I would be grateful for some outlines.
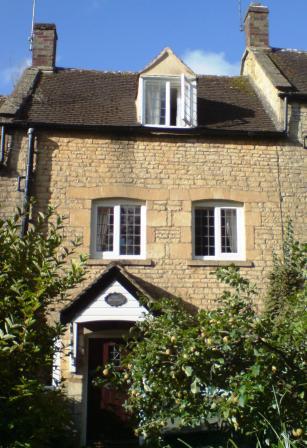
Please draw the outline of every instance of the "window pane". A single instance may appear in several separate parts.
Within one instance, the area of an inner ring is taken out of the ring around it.
[[[222,253],[237,253],[237,214],[235,209],[221,209],[221,247]]]
[[[120,211],[120,255],[140,255],[141,249],[140,243],[141,231],[141,221],[140,217],[141,213],[141,206],[121,206]]]
[[[109,345],[108,350],[108,362],[112,364],[116,367],[120,367],[121,365],[120,349],[119,345],[115,344],[113,345]]]
[[[113,241],[114,219],[114,211],[113,207],[97,207],[97,224],[96,247],[97,252],[109,251],[113,251]]]
[[[192,124],[192,109],[191,105],[192,95],[192,90],[190,82],[188,82],[185,78],[184,89],[184,118],[187,124]]]
[[[177,86],[171,86],[170,93],[170,125],[173,126],[179,125],[180,115],[180,100],[179,87]]]
[[[145,81],[145,124],[165,125],[166,109],[166,82],[162,80],[155,80],[151,81]]]
[[[214,225],[214,208],[196,208],[195,211],[195,256],[215,256],[215,248]]]

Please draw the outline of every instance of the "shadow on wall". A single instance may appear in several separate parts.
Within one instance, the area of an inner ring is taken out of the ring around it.
[[[7,131],[5,136],[5,140],[4,163],[0,165],[0,214],[4,217],[13,216],[16,212],[18,207],[22,208],[22,205],[24,197],[22,190],[24,186],[24,179],[21,177],[24,176],[26,170],[27,150],[27,139],[26,132],[17,132],[13,135]],[[18,189],[18,178],[20,178],[20,192]]]
[[[288,124],[289,134],[293,139],[297,141],[301,138],[300,129],[300,117],[302,116],[301,105],[297,103],[293,103],[291,104],[290,113],[290,118]]]
[[[7,132],[5,136],[4,164],[0,166],[0,177],[3,177],[15,179],[17,183],[17,177],[23,175],[26,167],[27,147],[27,137],[25,132],[25,134],[21,132],[17,133],[17,132],[13,135]]]

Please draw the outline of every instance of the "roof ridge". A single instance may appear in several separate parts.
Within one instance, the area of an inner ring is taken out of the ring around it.
[[[137,75],[140,73],[138,72],[126,71],[104,70],[92,69],[88,69],[69,67],[56,67],[56,72],[58,71],[77,72],[86,72],[104,74],[119,74],[123,75],[127,74],[132,75]]]
[[[226,79],[230,79],[239,78],[248,79],[248,76],[244,75],[214,75],[200,74],[196,74],[197,78],[211,78]]]
[[[306,54],[307,56],[307,50],[295,49],[290,48],[286,48],[272,47],[271,50],[273,53],[278,51],[283,52],[291,52],[301,54]]]

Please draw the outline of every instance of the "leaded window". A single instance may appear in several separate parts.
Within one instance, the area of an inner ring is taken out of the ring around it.
[[[145,230],[146,208],[144,204],[127,201],[122,202],[102,201],[95,201],[93,208],[93,215],[92,219],[93,223],[92,238],[92,255],[98,258],[100,257],[109,259],[116,258],[145,258]]]
[[[240,260],[244,259],[244,248],[245,236],[243,220],[243,206],[237,203],[217,201],[218,202],[208,201],[196,203],[193,209],[193,253],[195,258],[208,259],[223,259],[227,260],[236,259]]]

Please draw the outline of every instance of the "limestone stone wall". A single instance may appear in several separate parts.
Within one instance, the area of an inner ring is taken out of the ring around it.
[[[246,261],[237,263],[241,267],[242,273],[254,282],[263,295],[267,284],[267,277],[272,265],[272,251],[280,252],[283,228],[289,216],[293,219],[296,234],[302,241],[306,236],[305,213],[304,166],[306,150],[299,144],[290,146],[289,142],[241,140],[195,139],[184,137],[144,137],[116,138],[108,136],[77,133],[50,133],[37,130],[34,182],[34,192],[37,202],[36,208],[44,212],[50,203],[67,217],[64,230],[67,244],[77,236],[83,241],[79,251],[90,255],[92,201],[98,199],[119,198],[138,199],[147,203],[147,254],[145,260],[128,260],[123,262],[129,272],[200,307],[213,307],[223,288],[212,274],[219,262],[192,260],[192,201],[216,199],[239,201],[244,204],[246,251]],[[13,138],[7,165],[0,173],[1,216],[12,215],[16,205],[21,205],[23,194],[17,192],[17,175],[25,175],[27,139],[24,133],[18,131]],[[74,415],[85,440],[86,390],[86,365],[76,375],[70,372],[69,357],[62,355],[61,369],[68,395],[74,400]],[[88,264],[88,277],[75,294],[102,272],[109,261],[90,258]],[[64,341],[66,355],[70,352],[70,334],[68,328]],[[261,309],[262,303],[260,298],[256,306]]]
[[[297,138],[299,142],[303,144],[304,138],[307,134],[307,104],[299,102],[291,102],[289,105],[289,114],[288,118],[289,130],[290,135],[293,139]]]
[[[305,151],[301,146],[288,146],[281,142],[232,141],[153,137],[149,138],[112,138],[95,135],[45,134],[41,132],[38,136],[38,148],[35,183],[35,191],[40,209],[44,210],[49,203],[58,206],[58,211],[67,216],[65,231],[68,241],[77,236],[83,241],[80,251],[90,255],[91,202],[96,199],[119,198],[131,198],[145,201],[147,206],[147,260],[126,261],[127,269],[132,273],[200,307],[213,307],[222,288],[211,273],[217,263],[192,260],[192,243],[191,212],[193,201],[215,199],[234,200],[244,203],[246,239],[246,262],[240,263],[243,273],[258,285],[263,293],[267,284],[267,275],[272,266],[272,250],[279,251],[282,238],[282,226],[291,215],[297,234],[302,238],[304,231],[304,213],[303,166]],[[103,260],[90,260],[88,266],[88,282],[103,271],[107,262]]]
[[[288,80],[282,74],[264,51],[248,50],[245,55],[242,67],[242,74],[248,76],[267,111],[270,115],[278,129],[283,130],[285,126],[285,109],[284,100],[279,97],[280,89],[286,90],[292,87]],[[288,101],[288,132],[291,139],[296,140],[302,144],[307,132],[307,107],[306,102],[296,102],[295,98]]]
[[[259,52],[250,50],[245,54],[245,58],[242,67],[242,74],[248,76],[258,94],[278,129],[283,129],[284,123],[284,116],[283,103],[282,99],[278,96],[278,92],[276,88],[276,84],[283,85],[283,84],[287,85],[288,83],[280,73],[264,52],[260,51]]]

